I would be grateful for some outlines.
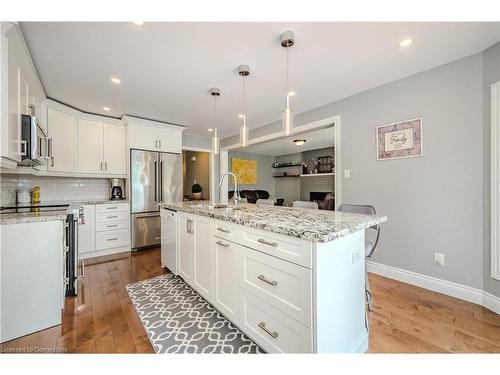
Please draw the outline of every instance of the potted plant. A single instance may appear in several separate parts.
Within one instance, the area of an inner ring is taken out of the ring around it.
[[[198,200],[200,200],[202,196],[202,187],[197,183],[192,185],[192,195],[193,199]]]

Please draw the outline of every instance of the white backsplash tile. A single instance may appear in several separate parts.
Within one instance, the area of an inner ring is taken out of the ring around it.
[[[16,193],[17,189],[26,189],[30,190],[35,186],[41,187],[41,201],[51,201],[68,200],[72,201],[83,200],[105,199],[109,198],[109,179],[103,179],[81,178],[35,176],[25,175],[14,175],[2,174],[0,177],[0,204],[16,203]]]

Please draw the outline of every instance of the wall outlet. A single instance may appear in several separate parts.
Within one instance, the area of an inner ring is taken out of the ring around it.
[[[445,262],[445,255],[442,253],[435,252],[435,264],[440,266],[444,266]]]
[[[355,264],[361,261],[361,255],[359,251],[355,251],[357,252],[352,253],[352,264]]]
[[[350,169],[345,169],[344,172],[344,178],[350,178]]]

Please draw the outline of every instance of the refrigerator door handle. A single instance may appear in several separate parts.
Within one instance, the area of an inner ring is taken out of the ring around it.
[[[160,161],[160,183],[159,187],[160,195],[160,201],[163,202],[163,161]]]
[[[154,197],[154,203],[156,203],[158,202],[157,197],[158,191],[158,187],[157,170],[157,160],[155,160],[154,163],[154,182],[155,186]]]

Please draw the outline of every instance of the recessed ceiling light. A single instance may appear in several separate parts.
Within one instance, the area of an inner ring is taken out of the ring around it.
[[[213,132],[213,129],[212,128],[208,128],[209,133],[210,132]]]
[[[113,77],[112,76],[111,81],[116,84],[120,84],[121,82],[121,80],[119,78]]]
[[[110,111],[111,110],[110,107],[105,106],[101,108],[105,111]]]
[[[144,21],[133,21],[131,22],[138,26],[142,26],[144,23]]]
[[[298,146],[304,145],[306,141],[305,139],[295,139],[297,140],[293,140],[293,143]]]
[[[401,40],[398,44],[398,45],[400,48],[404,48],[410,46],[412,43],[413,45],[414,39],[412,38],[406,38],[408,39]]]

